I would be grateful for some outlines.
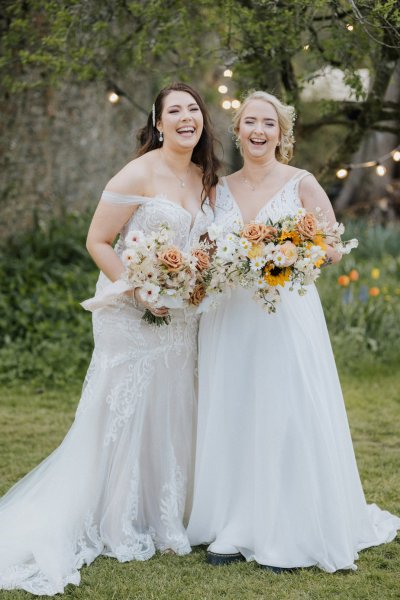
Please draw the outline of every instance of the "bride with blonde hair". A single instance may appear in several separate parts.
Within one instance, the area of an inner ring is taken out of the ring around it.
[[[215,565],[253,559],[263,567],[276,572],[315,565],[328,572],[344,569],[354,569],[359,550],[393,540],[400,523],[400,519],[366,502],[358,473],[340,385],[319,296],[315,285],[309,285],[305,297],[285,287],[280,288],[281,301],[275,314],[268,314],[254,301],[250,290],[236,288],[216,309],[202,316],[199,337],[199,405],[194,497],[188,532],[192,545],[208,544],[207,561]],[[272,223],[303,208],[312,213],[319,207],[331,224],[336,221],[329,198],[311,173],[288,165],[292,156],[294,109],[267,92],[257,91],[248,95],[235,115],[233,125],[243,158],[243,167],[219,182],[216,192],[215,222],[226,236],[237,224]],[[341,256],[328,245],[326,263],[336,263]],[[276,274],[269,272],[269,283],[277,285]]]

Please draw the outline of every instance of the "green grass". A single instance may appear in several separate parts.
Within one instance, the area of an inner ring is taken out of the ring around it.
[[[400,539],[392,543],[363,551],[360,555],[357,571],[327,574],[316,569],[303,570],[293,574],[275,575],[263,571],[254,564],[241,564],[218,568],[205,565],[205,548],[197,548],[188,557],[156,556],[149,561],[120,564],[115,560],[101,557],[89,567],[81,569],[82,581],[80,587],[68,586],[65,598],[101,600],[254,600],[330,600],[386,600],[399,598],[400,574]],[[400,453],[398,438],[400,374],[380,366],[355,375],[346,370],[342,381],[358,464],[367,499],[392,512],[400,513],[399,497],[400,481],[399,473]],[[0,493],[4,493],[9,486],[51,452],[63,438],[72,420],[80,388],[76,386],[49,391],[24,387],[0,390],[0,421],[2,425],[2,435],[0,441]],[[1,600],[22,600],[32,596],[20,591],[4,592],[0,593]]]

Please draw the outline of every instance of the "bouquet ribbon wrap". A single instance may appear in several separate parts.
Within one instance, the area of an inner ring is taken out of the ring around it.
[[[85,310],[92,312],[98,309],[103,308],[107,306],[114,300],[120,296],[120,295],[129,290],[133,288],[131,285],[121,279],[116,281],[106,286],[106,287],[93,297],[82,302],[81,305]]]

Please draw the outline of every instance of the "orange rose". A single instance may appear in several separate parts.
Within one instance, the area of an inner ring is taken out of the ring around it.
[[[204,251],[200,249],[196,249],[192,251],[192,254],[197,260],[196,268],[201,272],[208,268],[210,265],[210,259],[208,254]]]
[[[275,239],[278,233],[278,231],[275,227],[271,226],[265,226],[264,224],[264,235],[263,240],[266,241],[271,241]]]
[[[264,240],[270,240],[277,235],[277,231],[274,227],[268,226],[264,224],[254,223],[249,223],[242,229],[241,236],[252,242],[258,243]]]
[[[202,284],[204,283],[200,283],[195,286],[190,298],[190,303],[195,306],[198,306],[204,298],[206,294],[206,290],[204,285]]]
[[[306,213],[306,214],[297,224],[297,230],[300,235],[304,238],[308,239],[312,239],[316,235],[317,231],[317,223],[316,219],[314,215],[310,213]]]
[[[176,272],[182,269],[184,263],[182,254],[178,248],[172,246],[159,252],[157,256],[161,263],[167,267],[168,271],[172,272]]]

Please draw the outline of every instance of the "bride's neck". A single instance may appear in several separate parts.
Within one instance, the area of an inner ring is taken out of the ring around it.
[[[275,170],[279,163],[275,157],[259,160],[245,159],[242,169],[242,171],[251,177],[252,176],[257,177],[262,175],[266,176],[267,175]]]
[[[185,151],[179,151],[163,146],[165,147],[160,148],[160,151],[164,160],[169,166],[174,168],[177,171],[184,171],[188,169],[190,165],[192,157],[192,149]]]

